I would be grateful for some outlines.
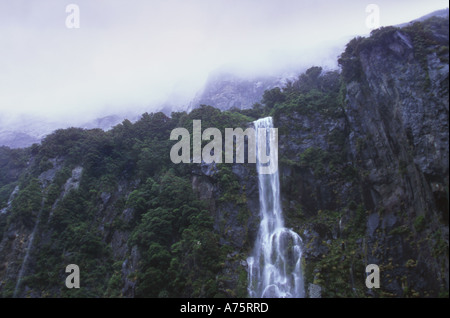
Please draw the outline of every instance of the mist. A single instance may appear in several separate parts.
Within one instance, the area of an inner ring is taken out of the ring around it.
[[[289,71],[299,71],[315,64],[331,69],[337,68],[337,57],[351,38],[357,35],[368,35],[371,31],[366,24],[368,2],[357,0],[338,1],[262,0],[192,0],[188,1],[164,0],[138,1],[134,0],[76,0],[68,1],[54,0],[34,1],[18,0],[12,1],[0,0],[0,113],[2,125],[24,114],[48,120],[76,124],[101,116],[118,113],[123,114],[157,110],[164,104],[176,105],[183,109],[204,85],[210,73],[220,69],[244,77],[274,75]],[[376,2],[380,9],[380,26],[407,22],[433,11],[447,7],[449,3],[441,0],[423,1],[382,1]],[[78,5],[80,12],[80,27],[69,29],[66,25],[66,6],[71,3]]]

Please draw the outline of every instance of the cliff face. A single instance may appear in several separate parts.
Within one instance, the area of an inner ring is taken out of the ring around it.
[[[343,295],[362,295],[368,291],[364,284],[364,269],[367,264],[378,264],[381,271],[381,288],[369,292],[384,296],[437,296],[440,291],[448,291],[448,99],[449,72],[448,59],[448,33],[436,30],[430,21],[429,44],[421,48],[416,33],[400,29],[385,29],[367,39],[361,40],[356,49],[351,42],[342,57],[343,75],[352,74],[345,79],[345,96],[342,112],[332,117],[317,113],[306,114],[292,113],[279,115],[278,126],[286,132],[279,139],[284,163],[282,179],[284,187],[285,205],[292,222],[306,238],[306,264],[307,280],[323,286],[326,296]],[[309,152],[314,155],[307,163],[294,154]],[[344,281],[337,282],[336,275]]]
[[[372,263],[390,259],[406,267],[407,286],[417,291],[448,289],[448,251],[443,250],[442,241],[448,246],[448,148],[449,98],[448,91],[449,77],[448,53],[438,56],[439,47],[449,41],[442,38],[443,34],[433,34],[438,42],[429,49],[422,61],[418,57],[417,43],[406,33],[399,30],[389,35],[383,44],[360,52],[359,57],[364,76],[361,82],[352,82],[347,85],[348,100],[346,114],[351,130],[349,138],[352,157],[358,161],[358,167],[369,173],[363,184],[371,196],[365,199],[366,206],[373,207],[369,216],[370,224],[367,243],[369,250],[373,250],[378,241],[384,242],[384,249],[380,249],[367,260]],[[401,279],[384,282],[397,295],[401,286]],[[388,235],[400,226],[407,226],[413,233]],[[402,273],[394,268],[385,272],[393,277]],[[357,146],[358,138],[362,138],[364,143],[358,152]],[[408,260],[413,260],[415,264],[408,267]],[[424,220],[425,226],[421,226],[420,220]]]
[[[282,86],[293,76],[265,77],[247,79],[229,74],[218,73],[211,76],[208,80],[204,88],[190,103],[193,107],[197,107],[202,104],[206,105],[210,105],[222,110],[237,109],[249,109],[256,103],[260,102],[265,91],[277,87]]]
[[[177,126],[192,129],[192,119],[202,119],[203,127],[243,127],[258,116],[272,115],[279,130],[280,185],[286,224],[302,237],[304,253],[303,268],[308,297],[423,297],[448,295],[448,141],[449,84],[448,19],[430,20],[401,29],[387,28],[375,31],[370,38],[352,40],[339,60],[343,71],[325,73],[315,66],[280,90],[269,90],[264,96],[265,108],[223,113],[211,107],[201,107],[189,113],[173,113],[171,119],[160,113],[145,115],[135,124],[125,121],[110,131],[71,129],[56,132],[45,139],[42,145],[24,150],[0,149],[0,292],[3,297],[20,296],[149,297],[245,297],[247,293],[247,258],[253,246],[259,224],[258,182],[254,164],[195,164],[175,165],[170,162],[170,131]],[[82,289],[75,291],[64,288],[65,265],[77,263],[82,271]],[[368,289],[365,284],[367,264],[377,264],[380,269],[380,289]]]

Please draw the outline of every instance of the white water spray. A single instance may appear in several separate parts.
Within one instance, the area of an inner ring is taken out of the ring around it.
[[[271,174],[263,174],[260,170],[263,165],[258,161],[259,155],[257,150],[257,167],[259,182],[260,220],[260,226],[253,253],[247,260],[249,281],[248,290],[250,297],[291,298],[304,298],[304,286],[301,265],[302,250],[300,236],[293,231],[284,227],[280,198],[279,175],[277,171]],[[258,140],[258,133],[256,133],[256,143],[258,149],[260,142],[265,143],[270,159],[270,164],[278,164],[278,152],[270,148],[270,138],[276,138],[270,133],[268,138]],[[254,122],[256,132],[261,128],[265,128],[268,133],[273,126],[272,117],[267,117]]]

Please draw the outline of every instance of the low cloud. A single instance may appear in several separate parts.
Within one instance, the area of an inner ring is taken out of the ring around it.
[[[68,1],[52,0],[36,1],[17,0],[0,2],[0,114],[4,119],[26,113],[55,120],[60,119],[77,122],[105,114],[135,111],[151,111],[165,102],[184,106],[204,84],[211,71],[223,69],[245,76],[272,75],[289,69],[320,65],[331,68],[336,67],[336,58],[342,51],[346,42],[355,35],[370,33],[365,24],[367,3],[355,0],[342,1],[246,0],[193,0],[189,1],[163,0],[144,1],[128,0],[76,0]],[[381,25],[388,25],[408,21],[448,5],[443,1],[384,1],[379,1]],[[69,3],[76,3],[80,9],[80,29],[68,29],[64,23],[68,15],[64,10]]]

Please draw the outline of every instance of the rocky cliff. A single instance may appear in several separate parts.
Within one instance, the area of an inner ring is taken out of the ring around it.
[[[211,75],[202,91],[198,93],[194,99],[190,103],[190,108],[195,108],[202,104],[206,105],[210,105],[222,110],[228,110],[233,108],[238,109],[249,109],[256,103],[260,102],[265,91],[278,87],[284,86],[288,80],[292,80],[295,76],[286,74],[278,76],[273,76],[250,78],[246,78],[226,73],[215,73]]]
[[[350,43],[340,59],[344,81],[342,108],[329,112],[280,112],[277,124],[284,132],[280,137],[281,154],[285,163],[282,168],[283,192],[288,214],[306,239],[306,271],[309,283],[320,284],[326,296],[360,296],[364,295],[395,296],[438,296],[439,292],[448,293],[448,111],[449,99],[448,30],[441,24],[448,25],[448,20],[432,19],[423,24],[418,24],[406,29],[388,28],[375,31],[369,39],[356,39]],[[379,264],[381,273],[381,289],[368,290],[364,285],[364,269],[367,264]]]

